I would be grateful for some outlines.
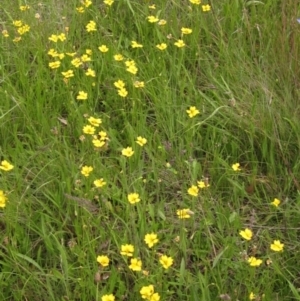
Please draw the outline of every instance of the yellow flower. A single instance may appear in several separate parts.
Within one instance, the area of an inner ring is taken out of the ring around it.
[[[275,240],[274,239],[273,244],[270,245],[270,249],[276,252],[284,251],[283,250],[284,246],[285,245],[281,243],[280,240]]]
[[[127,157],[131,157],[134,153],[134,150],[133,152],[132,147],[126,147],[128,148],[124,148],[122,151],[122,155]]]
[[[21,20],[15,20],[17,21],[13,21],[13,25],[16,27],[21,27],[23,24]]]
[[[157,44],[156,47],[157,48],[160,50],[165,50],[167,48],[167,44],[165,43],[160,43],[162,44]]]
[[[146,234],[144,238],[145,243],[147,244],[149,248],[151,248],[157,243],[158,243],[159,240],[158,239],[157,234],[153,233],[149,233],[151,234]]]
[[[192,185],[188,190],[189,191],[187,191],[189,195],[197,197],[198,195],[199,190],[197,186],[196,185]]]
[[[98,179],[93,182],[96,187],[99,188],[100,188],[106,185],[106,183],[103,179],[103,178],[99,179]]]
[[[138,136],[136,142],[138,144],[141,146],[143,146],[147,143],[147,139],[140,136]]]
[[[149,275],[149,271],[145,270],[142,271],[142,272],[144,276],[148,276]]]
[[[179,39],[178,41],[173,44],[179,48],[181,48],[185,46],[185,44],[183,40]]]
[[[63,53],[57,53],[57,57],[61,60],[65,57],[65,54]]]
[[[98,47],[99,51],[103,53],[104,53],[108,52],[109,48],[105,45],[102,45]]]
[[[149,301],[159,301],[160,299],[160,297],[158,293],[155,293],[150,297]]]
[[[129,266],[130,269],[134,271],[141,271],[142,269],[142,262],[141,260],[136,258],[132,258],[130,261],[131,264]]]
[[[202,5],[202,9],[204,12],[209,11],[211,10],[211,6],[207,4],[208,5]]]
[[[136,64],[134,60],[129,60],[125,61],[125,63],[126,67],[135,66]]]
[[[1,189],[0,192],[0,208],[4,208],[6,205],[7,198],[3,191]]]
[[[74,77],[74,75],[73,70],[69,70],[65,72],[61,72],[64,77],[67,78]]]
[[[242,230],[238,233],[246,240],[251,240],[253,235],[253,233],[250,229],[246,228],[245,230]]]
[[[110,261],[108,257],[109,256],[101,255],[97,257],[97,261],[101,266],[105,267],[109,265],[109,261]]]
[[[87,93],[83,91],[79,91],[79,92],[76,98],[78,100],[86,100],[88,96],[88,94]]]
[[[57,39],[61,41],[65,41],[66,39],[66,35],[63,33],[62,33],[58,35],[57,38]]]
[[[145,85],[143,81],[135,81],[134,83],[134,87],[139,88],[143,88]]]
[[[88,21],[90,22],[86,25],[86,31],[89,32],[93,31],[97,31],[96,27],[96,23],[95,22],[91,20],[92,21]]]
[[[255,300],[256,298],[256,296],[252,291],[249,295],[249,300]]]
[[[9,37],[8,31],[6,30],[2,30],[2,35],[7,38],[8,37]]]
[[[103,121],[99,118],[89,117],[88,120],[90,124],[96,127],[98,127],[102,122]]]
[[[153,5],[149,5],[148,8],[151,9],[156,9],[156,7],[154,3]]]
[[[273,202],[270,203],[276,207],[278,207],[280,205],[281,201],[279,199],[275,198],[273,201]]]
[[[85,9],[83,6],[79,6],[81,7],[76,7],[77,12],[82,13],[84,13]]]
[[[101,298],[101,301],[115,301],[115,298],[113,294],[109,294],[109,296],[107,293],[105,296],[104,294]]]
[[[105,4],[109,6],[111,6],[114,2],[114,0],[105,0],[103,1],[104,3]]]
[[[232,165],[232,169],[235,171],[240,171],[241,169],[240,168],[240,164],[238,163],[236,163]]]
[[[187,110],[186,111],[190,118],[192,118],[199,114],[201,112],[194,106],[192,106]]]
[[[25,34],[25,33],[30,31],[30,26],[26,24],[22,26],[23,27],[18,28],[17,32],[21,35]]]
[[[93,145],[97,148],[100,148],[104,146],[105,145],[105,141],[98,139],[93,139],[92,141]]]
[[[81,3],[86,7],[89,7],[92,3],[92,1],[90,0],[85,0]]]
[[[148,18],[147,16],[148,22],[153,23],[155,23],[159,21],[160,20],[156,17],[151,15],[152,16],[148,16]]]
[[[101,131],[97,134],[100,136],[100,140],[108,140],[107,133],[105,131]]]
[[[179,219],[186,219],[190,218],[192,214],[194,214],[194,212],[193,212],[189,209],[188,208],[186,209],[180,209],[176,211],[178,212],[176,212]]]
[[[121,245],[121,249],[120,254],[124,256],[132,257],[134,252],[134,246],[130,244],[124,244],[126,245]]]
[[[83,166],[81,170],[81,174],[85,176],[86,177],[88,177],[91,172],[93,171],[93,167],[89,166]]]
[[[126,97],[128,95],[128,91],[124,88],[122,88],[118,90],[118,95],[122,97]]]
[[[87,77],[88,76],[95,77],[96,75],[95,71],[90,68],[89,67],[85,73]]]
[[[182,34],[183,34],[187,35],[192,33],[192,29],[183,27],[181,29]]]
[[[0,168],[0,170],[7,171],[9,171],[13,169],[15,167],[6,160],[2,160],[4,161],[1,161]]]
[[[127,198],[129,203],[134,204],[140,202],[140,198],[138,193],[132,193],[128,194]]]
[[[51,48],[48,52],[47,54],[53,57],[57,57],[58,55],[57,51],[55,49]]]
[[[197,181],[197,184],[200,189],[206,188],[210,186],[209,184],[203,181]]]
[[[21,41],[22,38],[19,36],[20,37],[15,37],[13,40],[13,42],[17,43],[17,42]]]
[[[85,54],[83,54],[80,59],[81,59],[82,62],[87,62],[91,61],[91,57],[89,55]]]
[[[122,61],[124,59],[123,55],[119,54],[115,54],[117,55],[114,55],[114,60],[118,61]]]
[[[140,291],[140,293],[143,299],[150,300],[151,297],[154,293],[154,286],[152,285],[148,285],[150,286],[143,286]]]
[[[142,48],[143,46],[143,45],[138,43],[135,41],[131,41],[131,47],[134,48]]]
[[[71,64],[77,68],[84,63],[78,58],[73,58],[75,59],[71,60]]]
[[[249,265],[254,267],[259,266],[262,264],[262,260],[260,259],[254,258],[256,257],[251,256],[248,260]]]
[[[47,54],[53,57],[57,57],[58,56],[58,52],[54,49],[53,48],[49,50]]]
[[[21,11],[25,11],[31,8],[30,7],[29,5],[22,5],[19,7]]]
[[[193,4],[199,5],[201,2],[201,0],[188,0]]]
[[[162,26],[165,25],[166,25],[167,21],[163,19],[161,19],[158,23],[158,25]]]
[[[162,255],[160,258],[159,262],[160,262],[165,269],[167,269],[173,264],[173,260],[172,257],[169,257],[165,255]]]
[[[51,69],[56,69],[60,67],[61,63],[60,61],[54,61],[56,62],[51,62],[48,64]]]
[[[124,81],[120,80],[119,80],[115,82],[114,81],[114,86],[118,89],[120,89],[125,88],[125,84]]]
[[[83,132],[84,134],[93,135],[95,132],[95,127],[94,127],[90,125],[87,125],[83,127]]]
[[[132,65],[127,68],[126,69],[127,71],[135,75],[138,71],[138,68],[136,66]]]

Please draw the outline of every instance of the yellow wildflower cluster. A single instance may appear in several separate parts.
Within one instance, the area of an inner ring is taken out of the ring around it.
[[[96,22],[92,20],[86,25],[86,31],[88,32],[97,31],[96,26]]]
[[[81,134],[79,146],[80,162],[94,162],[79,165],[77,175],[87,189],[86,195],[96,191],[93,202],[99,202],[103,208],[103,219],[107,217],[114,201],[118,202],[119,210],[128,210],[133,221],[127,228],[136,230],[145,229],[144,224],[139,228],[135,226],[139,221],[143,207],[153,215],[157,215],[165,221],[169,212],[176,217],[174,225],[186,226],[196,221],[197,214],[202,208],[202,196],[212,194],[208,180],[199,180],[193,175],[193,180],[181,195],[183,200],[175,198],[170,201],[177,206],[168,211],[152,204],[153,194],[148,195],[132,179],[135,175],[134,165],[141,153],[150,163],[156,152],[151,153],[151,146],[157,142],[142,131],[131,130],[135,121],[128,125],[129,135],[126,127],[120,129],[120,135],[127,135],[125,144],[121,144],[113,130],[106,131],[105,124],[107,119],[106,110],[115,101],[119,104],[111,111],[125,111],[124,103],[134,110],[142,110],[144,103],[148,101],[148,89],[153,81],[159,81],[161,77],[167,89],[169,83],[160,70],[152,77],[142,78],[146,73],[144,67],[148,61],[146,45],[148,41],[139,34],[119,40],[109,29],[102,28],[98,16],[94,20],[90,20],[95,14],[90,0],[82,0],[76,10],[79,14],[87,12],[87,15],[77,15],[78,19],[83,17],[83,36],[90,36],[101,34],[101,39],[83,52],[79,41],[70,36],[69,27],[65,27],[64,32],[50,35],[47,43],[52,46],[46,50],[49,56],[48,68],[52,69],[51,76],[60,78],[66,83],[70,97],[66,102],[74,106],[76,113],[86,108],[93,110],[94,116],[85,116],[84,124],[79,112],[78,124]],[[162,231],[154,232],[142,230],[146,253],[138,249],[143,243],[130,244],[138,240],[138,235],[126,233],[117,247],[118,252],[108,251],[107,256],[102,248],[96,259],[98,272],[107,271],[118,255],[118,272],[122,272],[126,269],[139,273],[146,278],[148,271],[143,271],[144,266],[147,266],[147,254],[154,254],[154,260],[164,272],[172,272],[174,261],[173,257],[158,252],[166,249],[166,244],[162,242]],[[161,11],[155,12],[157,5],[148,3],[146,10],[152,13],[148,16],[143,15],[143,23],[149,31],[155,28],[159,33],[152,45],[158,60],[162,61],[172,55],[172,51],[182,57],[193,47],[190,43],[199,32],[198,28],[185,27],[180,24],[168,32],[174,20],[167,21],[159,18]],[[189,125],[200,116],[201,104],[191,105],[193,101],[184,103],[180,108],[184,121]],[[106,159],[113,163],[108,165],[122,167],[117,173],[124,173],[124,182],[114,179],[109,182],[104,175],[97,174],[103,170],[102,162]],[[2,29],[2,36],[9,39],[9,33],[14,32],[18,34],[14,41],[21,41],[21,36],[33,29],[21,20],[15,20],[11,26],[13,31]],[[248,247],[259,235],[251,230],[254,225],[249,224],[235,235],[242,238],[239,244]],[[139,286],[141,298],[146,300],[157,301],[161,298],[154,285]],[[125,4],[117,0],[117,5],[113,6],[114,0],[102,0],[99,9],[105,19],[111,18],[116,7]],[[250,267],[259,267],[264,261],[263,256],[253,251],[246,255],[244,260]],[[164,181],[163,177],[153,180],[155,177],[145,180],[148,169],[141,167],[137,179],[143,179],[142,187],[146,187],[151,180],[155,183],[152,188]],[[213,8],[208,4],[201,4],[201,0],[189,0],[189,10],[208,12]],[[282,252],[287,247],[278,239],[274,239],[267,247],[272,257],[277,252]],[[162,166],[168,174],[172,172],[178,177],[168,160],[173,162],[169,155],[162,152]],[[10,193],[0,189],[0,208],[6,208]],[[237,173],[237,178],[242,177],[240,163],[233,163],[227,174]],[[0,165],[1,174],[11,170],[15,167],[4,159]],[[281,208],[279,199],[275,198],[267,204],[277,213]],[[114,155],[101,156],[107,148],[110,140],[111,145],[117,145]],[[114,301],[116,297],[112,294],[103,294],[101,301]],[[183,227],[180,235],[171,241],[180,242],[187,231]],[[92,151],[98,155],[87,160],[84,156]],[[30,10],[28,5],[19,6],[21,11]],[[91,148],[81,150],[80,147],[86,142]],[[118,97],[106,97],[110,91],[114,95],[118,94],[123,100]],[[249,300],[255,300],[256,296],[252,291],[249,296]],[[107,61],[109,66],[106,70],[101,68]],[[112,195],[105,194],[112,187]],[[76,80],[80,80],[80,85],[75,85]],[[125,3],[131,8],[130,0]],[[29,15],[31,10],[23,15]],[[113,211],[111,216],[119,211]],[[154,231],[159,227],[153,226]],[[126,220],[123,227],[127,227]],[[182,268],[186,262],[182,261]],[[176,64],[175,59],[171,64]],[[247,165],[243,165],[244,171]],[[86,256],[85,250],[82,256]],[[209,198],[214,201],[214,197]]]
[[[7,172],[11,171],[14,167],[11,163],[6,160],[2,160],[0,164],[0,171]],[[2,190],[0,190],[0,208],[2,208],[6,207],[6,203],[8,199],[4,191]]]
[[[124,81],[120,80],[119,80],[115,82],[114,81],[114,86],[117,88],[118,94],[119,95],[122,97],[126,97],[128,95],[128,91],[126,89]]]
[[[272,244],[270,244],[270,248],[272,251],[279,252],[283,251],[284,246],[285,245],[281,243],[280,240],[274,240]],[[245,229],[240,231],[239,233],[242,238],[248,241],[250,241],[253,237],[253,233],[251,229],[247,228]],[[262,259],[259,259],[254,256],[250,256],[247,260],[250,266],[256,267],[261,265],[263,261]]]

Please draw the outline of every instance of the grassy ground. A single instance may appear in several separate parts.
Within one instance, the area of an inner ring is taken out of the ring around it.
[[[108,5],[99,0],[92,2],[46,0],[39,2],[28,0],[25,7],[13,6],[9,0],[2,0],[0,6],[0,28],[2,32],[0,48],[0,160],[0,216],[1,245],[0,252],[0,300],[72,300],[77,301],[156,300],[300,300],[300,185],[299,181],[300,109],[300,25],[295,21],[300,11],[296,0],[228,1],[213,0],[196,5],[187,0],[143,1],[120,0]],[[182,38],[185,47],[177,47],[174,43]],[[164,42],[168,47],[161,51],[157,46]],[[193,29],[191,33],[183,34],[181,28]],[[133,48],[132,40],[143,46]],[[147,19],[153,15],[153,24]]]

